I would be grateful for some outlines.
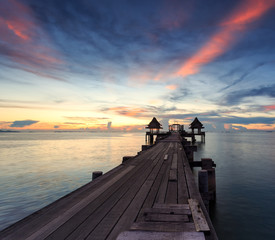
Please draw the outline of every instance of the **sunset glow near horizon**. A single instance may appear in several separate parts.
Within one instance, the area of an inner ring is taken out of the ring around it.
[[[46,1],[24,0],[0,0],[0,130],[105,130],[109,129],[130,131],[141,130],[155,117],[165,126],[174,123],[189,124],[197,116],[207,130],[275,130],[275,0],[208,0],[182,1],[178,0],[118,1],[107,0],[97,1],[52,0]]]

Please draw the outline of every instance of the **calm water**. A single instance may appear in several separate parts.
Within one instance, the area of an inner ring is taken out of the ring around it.
[[[199,151],[194,155],[198,161],[201,157],[209,157],[213,159],[217,165],[216,170],[217,200],[212,219],[216,229],[219,238],[223,240],[261,240],[259,239],[271,240],[275,240],[275,137],[275,133],[207,133],[206,138],[206,143],[199,146]]]
[[[0,163],[1,169],[0,184],[0,230],[71,191],[81,186],[91,180],[91,172],[95,170],[101,170],[105,172],[121,163],[122,157],[126,155],[135,155],[144,143],[144,133],[134,133],[128,134],[116,133],[0,133]],[[212,212],[212,218],[220,240],[242,240],[275,239],[275,133],[206,133],[206,144],[199,144],[195,159],[198,160],[202,157],[211,157],[217,165],[216,171],[217,191],[217,201]]]

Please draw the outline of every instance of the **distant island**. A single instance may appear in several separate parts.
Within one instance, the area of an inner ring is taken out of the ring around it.
[[[5,132],[6,133],[7,132],[9,133],[12,132],[10,133],[15,132],[19,132],[21,131],[8,130],[1,130],[0,128],[0,132]]]

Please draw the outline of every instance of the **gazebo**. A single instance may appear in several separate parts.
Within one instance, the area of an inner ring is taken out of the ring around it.
[[[194,129],[198,129],[198,134],[202,133],[201,132],[201,128],[202,129],[204,128],[202,123],[199,121],[197,117],[196,117],[192,123],[191,123],[189,128],[192,129],[192,133],[194,133]]]
[[[150,133],[152,134],[157,133],[159,133],[159,130],[162,129],[162,126],[154,116],[153,118],[146,128],[146,129],[150,129]]]
[[[147,129],[151,130],[149,131],[147,131],[146,134],[146,142],[150,142],[149,143],[151,146],[154,142],[154,135],[158,136],[159,134],[159,130],[162,129],[162,126],[154,116],[153,118],[146,128]]]

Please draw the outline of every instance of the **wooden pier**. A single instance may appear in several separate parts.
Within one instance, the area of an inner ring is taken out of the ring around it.
[[[120,240],[175,239],[193,240],[218,239],[195,182],[184,148],[183,141],[179,133],[171,133],[169,136],[146,150],[142,151],[136,156],[129,158],[125,158],[122,164],[73,192],[0,232],[0,239],[40,239],[116,239]]]

